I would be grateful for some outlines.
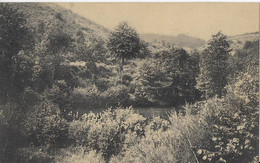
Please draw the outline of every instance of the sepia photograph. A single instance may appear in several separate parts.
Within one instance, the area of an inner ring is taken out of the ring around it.
[[[259,3],[229,2],[86,2],[0,2],[0,163],[258,163],[259,158]]]

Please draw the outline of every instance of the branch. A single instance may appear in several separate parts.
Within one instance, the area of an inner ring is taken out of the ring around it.
[[[192,151],[195,157],[197,163],[199,163],[199,161],[193,149],[193,147],[189,139],[188,140],[189,144]]]

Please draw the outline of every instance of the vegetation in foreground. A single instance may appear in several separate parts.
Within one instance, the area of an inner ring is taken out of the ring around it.
[[[234,55],[230,55],[230,48],[226,36],[220,32],[214,35],[203,52],[194,51],[190,54],[183,49],[168,45],[153,46],[140,40],[134,29],[123,23],[108,37],[108,43],[98,37],[86,38],[85,31],[77,26],[71,26],[67,19],[60,13],[54,14],[52,18],[35,24],[28,22],[25,15],[19,11],[19,4],[0,4],[0,11],[0,58],[0,84],[0,162],[186,162],[258,162],[258,131],[259,63],[258,56],[259,42],[246,42],[244,48],[236,51]],[[165,119],[158,116],[147,118],[135,112],[131,106],[148,106],[151,105],[170,106],[174,108]],[[93,113],[88,111],[99,107],[105,107],[110,108],[100,113]],[[120,38],[129,41],[129,43],[117,42]],[[135,55],[123,56],[132,54],[130,49],[134,49]],[[78,115],[78,110],[87,113]]]

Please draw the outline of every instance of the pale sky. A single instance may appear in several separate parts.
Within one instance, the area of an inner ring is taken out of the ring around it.
[[[127,21],[129,25],[136,29],[138,33],[150,33],[177,36],[179,34],[186,34],[207,40],[211,38],[212,34],[216,34],[220,30],[227,35],[234,35],[243,34],[249,32],[255,32],[259,31],[259,7],[258,3],[183,3],[88,3],[58,3],[59,5],[71,10],[76,13],[93,21],[109,29],[113,29],[122,21]]]

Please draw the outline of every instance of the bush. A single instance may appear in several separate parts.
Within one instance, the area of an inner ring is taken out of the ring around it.
[[[60,108],[59,110],[58,106],[47,100],[43,100],[40,104],[35,106],[33,110],[32,110],[28,113],[26,121],[24,125],[25,127],[24,133],[33,144],[37,146],[42,145],[48,145],[51,147],[58,145],[62,145],[63,142],[64,144],[64,139],[66,139],[66,134],[67,126],[66,121],[65,119],[61,117]]]
[[[193,148],[192,145],[196,146],[207,145],[207,138],[210,132],[205,121],[201,120],[198,121],[199,118],[195,116],[182,116],[178,117],[175,113],[171,113],[168,120],[162,119],[159,117],[154,117],[149,124],[145,127],[145,135],[142,139],[131,146],[124,152],[123,152],[118,156],[113,157],[110,162],[196,162],[196,159],[192,151]],[[201,142],[205,142],[202,145]]]
[[[133,102],[134,100],[134,105],[139,106],[146,106],[151,105],[152,101],[151,103],[148,99],[148,96],[145,90],[142,89],[137,87],[135,90],[134,94],[134,98]]]
[[[126,86],[121,84],[119,85],[110,87],[110,88],[103,93],[104,103],[108,106],[116,106],[123,105],[123,106],[127,105],[127,104],[129,97],[128,90]]]
[[[68,109],[70,101],[70,89],[67,84],[64,80],[57,80],[53,83],[52,87],[45,89],[45,90],[41,95],[41,100],[45,99],[49,100],[49,101],[54,103],[57,107],[61,109],[61,114],[64,115]]]
[[[46,147],[43,146],[39,147],[26,147],[17,149],[17,157],[16,155],[17,160],[14,162],[22,162],[31,163],[38,162],[42,163],[49,162],[49,163],[53,162],[55,157],[50,154],[46,148]]]
[[[259,100],[258,99],[259,95],[258,90],[259,90],[258,69],[253,69],[250,73],[246,72],[241,74],[237,78],[237,82],[228,86],[227,85],[228,94],[224,98],[220,99],[215,99],[207,100],[204,106],[202,111],[205,113],[211,112],[212,114],[210,122],[213,126],[212,130],[214,134],[211,139],[211,148],[207,148],[206,150],[201,150],[199,157],[203,160],[229,162],[250,162],[254,160],[258,154],[259,130],[259,125],[258,121],[259,117],[259,104],[258,106]]]
[[[96,153],[98,152],[91,150],[87,150],[86,148],[80,147],[76,147],[78,148],[72,148],[72,150],[70,149],[65,149],[60,156],[56,157],[55,162],[60,163],[105,163],[105,161],[100,153]]]
[[[90,85],[90,86],[83,88],[82,87],[74,88],[73,93],[72,91],[71,102],[72,108],[75,109],[83,110],[101,106],[102,98],[101,94],[97,87],[94,85]]]
[[[122,80],[124,85],[129,86],[130,82],[133,80],[131,76],[125,74],[124,76],[123,74]]]
[[[17,154],[16,149],[24,144],[24,141],[22,136],[21,131],[22,126],[21,123],[24,118],[24,113],[23,115],[22,109],[13,103],[10,102],[3,105],[0,105],[0,149],[0,162],[9,162],[13,160],[14,160]]]
[[[253,161],[254,157],[258,155],[258,109],[252,108],[246,105],[245,101],[235,96],[228,94],[229,95],[222,99],[213,99],[207,100],[200,114],[205,117],[207,117],[206,120],[212,127],[212,137],[208,140],[210,140],[210,145],[203,149],[198,149],[198,157],[202,162],[209,161],[218,162],[216,161],[225,162],[248,162]]]
[[[69,131],[70,136],[76,143],[76,145],[81,145],[92,149],[98,151],[96,152],[101,152],[105,160],[109,160],[111,156],[119,154],[123,148],[128,148],[126,147],[138,138],[142,136],[144,131],[143,125],[145,120],[141,115],[134,113],[133,108],[123,109],[119,109],[112,110],[108,109],[102,113],[98,114],[91,113],[82,115],[82,116],[79,120],[75,120],[70,124]],[[131,136],[127,135],[130,134]]]
[[[184,110],[185,114],[190,115],[195,115],[199,114],[199,113],[201,110],[205,103],[205,101],[200,101],[196,102],[193,104],[186,103],[183,107],[182,105],[182,109]]]

